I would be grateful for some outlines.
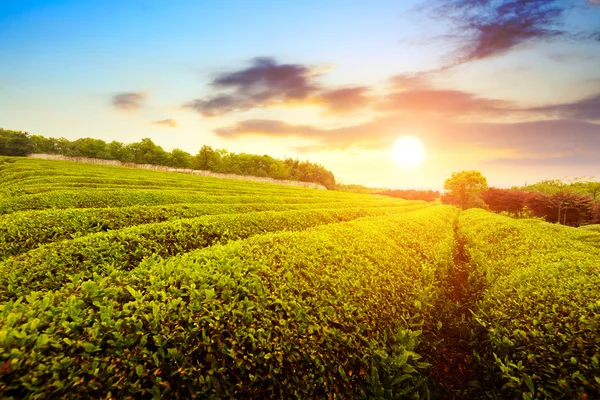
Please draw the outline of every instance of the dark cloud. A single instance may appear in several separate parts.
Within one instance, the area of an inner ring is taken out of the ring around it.
[[[164,119],[166,120],[162,120],[154,121],[153,124],[156,125],[166,126],[172,128],[173,128],[178,126],[177,122],[173,119]]]
[[[112,97],[111,104],[115,107],[120,110],[127,111],[133,111],[139,109],[141,106],[142,101],[146,98],[145,94],[141,92],[127,92],[123,93],[118,93]]]
[[[256,103],[249,99],[222,94],[209,99],[209,100],[196,99],[186,104],[185,107],[193,109],[206,117],[212,117],[238,110],[246,110],[252,108]]]
[[[529,109],[533,112],[540,112],[555,117],[578,120],[600,120],[600,94],[596,94],[596,95],[574,102],[552,105]],[[600,142],[600,137],[598,139]]]
[[[362,86],[356,87],[337,89],[321,92],[318,97],[323,106],[328,109],[329,112],[334,113],[342,113],[366,107],[368,106],[371,100],[370,96],[368,94],[369,88]]]
[[[279,64],[272,58],[261,57],[253,59],[251,66],[245,69],[219,75],[212,81],[211,86],[217,89],[228,90],[230,93],[222,93],[207,99],[195,99],[184,106],[193,109],[205,116],[210,117],[234,111],[241,111],[257,107],[263,107],[271,105],[304,100],[319,91],[319,85],[314,82],[314,73],[309,67],[298,64]]]
[[[461,33],[447,36],[459,41],[459,49],[456,55],[456,62],[461,63],[490,57],[503,54],[521,44],[534,40],[551,39],[564,35],[565,31],[560,26],[563,14],[571,7],[568,2],[561,0],[437,0],[432,2],[428,2],[426,7],[433,9],[433,15],[438,18],[450,19],[454,30]]]

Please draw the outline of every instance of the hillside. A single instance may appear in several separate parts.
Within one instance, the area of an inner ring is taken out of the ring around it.
[[[336,189],[336,182],[333,174],[322,166],[311,162],[288,158],[284,160],[277,159],[268,155],[261,155],[242,153],[237,154],[223,149],[215,150],[205,144],[195,156],[178,148],[168,152],[148,138],[144,138],[140,142],[126,143],[114,141],[108,143],[101,139],[89,138],[82,138],[71,141],[64,138],[56,138],[33,135],[27,132],[0,129],[0,155],[11,156],[45,155],[72,158],[92,159],[96,162],[103,160],[130,165],[147,165],[168,168],[191,169],[221,174],[243,175],[276,180],[285,180],[316,183],[328,189]]]
[[[597,330],[600,323],[600,233],[532,220],[517,220],[476,209],[462,211],[452,206],[373,195],[336,192],[120,167],[14,157],[0,160],[0,398],[374,398],[523,398],[600,397],[600,337]]]

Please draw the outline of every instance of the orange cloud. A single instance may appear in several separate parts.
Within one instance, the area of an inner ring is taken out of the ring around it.
[[[168,127],[173,128],[178,126],[178,123],[173,119],[164,119],[166,120],[161,120],[152,122],[152,124],[157,125],[167,126]]]

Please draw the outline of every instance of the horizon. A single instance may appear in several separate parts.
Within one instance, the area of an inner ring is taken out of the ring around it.
[[[482,1],[476,7],[470,0],[387,2],[341,2],[288,4],[266,1],[249,5],[238,1],[203,4],[192,2],[144,2],[38,1],[8,1],[0,11],[0,42],[6,62],[0,64],[0,125],[8,129],[72,140],[85,137],[128,143],[148,137],[167,151],[179,148],[194,154],[204,145],[239,153],[265,154],[278,158],[290,157],[317,163],[332,171],[339,182],[381,188],[443,190],[443,182],[456,170],[480,170],[492,187],[524,186],[545,179],[600,176],[600,1],[592,0]],[[404,136],[417,137],[424,145],[426,154],[420,164],[398,166],[390,154],[394,142]]]

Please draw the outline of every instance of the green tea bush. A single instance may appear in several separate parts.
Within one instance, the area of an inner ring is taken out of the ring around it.
[[[55,191],[47,193],[19,196],[8,198],[0,199],[0,215],[18,211],[57,208],[61,209],[72,208],[122,207],[136,205],[154,205],[180,203],[282,203],[290,204],[303,203],[317,203],[324,202],[322,198],[294,197],[278,197],[267,195],[258,196],[254,195],[222,196],[197,194],[192,192],[184,192],[160,190],[138,190],[132,191],[110,190],[104,190],[82,191],[69,190],[65,191]]]
[[[597,248],[582,241],[580,228],[569,228],[531,220],[516,220],[479,210],[469,210],[462,213],[459,219],[459,232],[465,243],[465,250],[470,258],[472,292],[482,299],[475,308],[474,318],[484,330],[473,338],[477,343],[481,365],[498,386],[494,393],[509,397],[536,398],[563,398],[567,397],[598,398],[600,394],[600,370],[597,365],[600,352],[599,316],[600,304],[600,255]]]
[[[209,216],[136,226],[121,230],[95,234],[72,240],[53,243],[38,248],[22,255],[5,260],[0,266],[0,302],[37,290],[57,290],[76,275],[88,279],[95,273],[103,273],[107,268],[128,269],[135,267],[141,260],[152,255],[170,256],[219,243],[246,238],[252,235],[283,230],[302,230],[312,226],[355,219],[360,217],[408,212],[412,209],[408,207],[395,208],[394,207],[379,208],[287,211],[281,212],[258,212]],[[415,208],[422,208],[418,204]]]
[[[369,202],[343,202],[296,204],[273,203],[221,204],[178,204],[151,206],[135,206],[116,208],[78,209],[61,209],[22,211],[0,216],[0,260],[7,257],[23,253],[46,243],[75,238],[94,233],[120,229],[136,225],[168,221],[172,219],[191,218],[207,215],[244,213],[248,212],[272,210],[276,211],[325,208],[337,208],[399,206],[412,207],[419,202],[387,202],[371,201]]]
[[[105,275],[95,274],[88,280],[76,279],[54,292],[34,292],[23,298],[0,306],[0,396],[7,398],[115,397],[194,398],[427,398],[426,365],[419,357],[420,331],[425,321],[434,318],[432,305],[438,283],[434,277],[438,261],[445,265],[454,257],[453,222],[459,210],[442,205],[399,215],[390,215],[322,226],[302,232],[266,234],[223,246],[216,246],[164,260],[150,258],[131,271],[107,270]]]

